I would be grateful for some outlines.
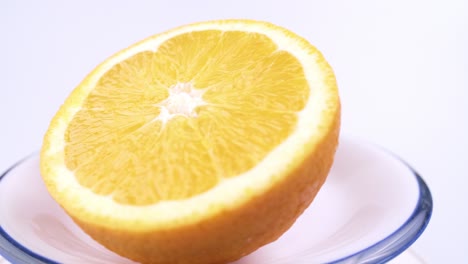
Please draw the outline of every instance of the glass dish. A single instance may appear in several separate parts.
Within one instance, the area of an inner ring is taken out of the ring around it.
[[[336,156],[334,165],[326,182],[312,204],[288,231],[276,241],[231,264],[300,264],[323,263],[381,263],[390,260],[405,250],[421,235],[429,221],[432,211],[432,199],[430,191],[421,177],[402,160],[385,150],[372,144],[351,138],[342,138]],[[17,163],[0,176],[0,254],[11,263],[55,263],[122,264],[135,263],[109,251],[83,233],[53,200],[48,194],[39,173],[39,154],[33,154]]]

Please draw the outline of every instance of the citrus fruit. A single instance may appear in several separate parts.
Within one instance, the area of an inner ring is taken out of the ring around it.
[[[118,254],[142,263],[203,263],[224,263],[235,260],[276,239],[288,229],[311,202],[324,182],[332,163],[339,136],[340,116],[340,102],[333,72],[319,51],[304,39],[289,31],[269,23],[247,20],[222,20],[187,25],[150,37],[115,54],[96,67],[71,93],[52,120],[44,139],[41,155],[41,173],[48,190],[52,196],[84,231],[97,241]]]

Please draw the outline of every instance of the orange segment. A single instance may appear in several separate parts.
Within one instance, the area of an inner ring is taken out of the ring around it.
[[[244,109],[261,109],[273,111],[286,111],[297,112],[303,109],[308,99],[310,89],[303,73],[303,69],[301,63],[289,53],[285,51],[272,51],[272,53],[259,56],[250,56],[254,58],[237,69],[232,69],[217,73],[211,79],[210,84],[212,88],[207,91],[204,97],[208,102],[225,106],[225,105]],[[242,49],[249,49],[255,51],[255,47],[246,47]],[[236,65],[237,63],[234,59],[231,64]]]
[[[200,111],[199,118],[195,121],[200,129],[200,133],[205,136],[209,149],[216,161],[223,177],[231,177],[239,175],[247,171],[252,168],[266,156],[269,152],[279,144],[293,131],[297,119],[295,113],[270,112],[261,110],[257,111],[245,111],[240,109],[230,108],[221,108],[208,106]]]

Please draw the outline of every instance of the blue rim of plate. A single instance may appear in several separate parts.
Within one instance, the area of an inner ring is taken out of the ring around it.
[[[419,198],[414,210],[410,216],[403,225],[385,238],[368,247],[350,255],[328,263],[338,264],[343,263],[385,263],[394,258],[400,254],[416,241],[426,228],[431,218],[433,207],[433,202],[431,193],[427,185],[420,175],[406,162],[394,154],[384,149],[374,145],[377,148],[393,157],[403,163],[412,173],[416,179],[419,189]],[[18,242],[7,233],[0,224],[0,255],[13,264],[29,264],[33,263],[42,264],[60,264],[60,263],[36,253],[30,250]],[[22,159],[13,165],[2,174],[0,176],[0,182],[15,168],[34,155],[34,153]]]

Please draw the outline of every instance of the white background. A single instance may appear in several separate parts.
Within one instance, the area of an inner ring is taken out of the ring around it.
[[[429,263],[468,263],[468,230],[467,226],[468,178],[468,2],[463,0],[438,1],[392,0],[270,1],[113,1],[24,1],[2,0],[0,6],[0,169],[4,170],[17,160],[40,148],[43,135],[51,118],[68,94],[93,67],[116,51],[148,36],[190,22],[222,18],[249,18],[269,21],[285,27],[305,37],[322,51],[335,70],[341,92],[343,107],[343,133],[367,139],[388,148],[409,162],[423,176],[433,193],[434,205],[433,217],[426,231],[412,248]]]

